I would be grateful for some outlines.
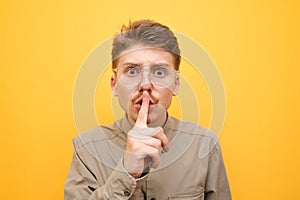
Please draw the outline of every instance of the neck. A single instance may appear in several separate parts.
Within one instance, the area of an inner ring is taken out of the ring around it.
[[[162,113],[160,118],[154,121],[152,121],[149,123],[147,123],[147,126],[150,127],[160,127],[164,128],[165,125],[168,118],[168,114],[169,113],[165,112],[163,113]],[[132,118],[131,120],[131,116],[130,118],[126,112],[126,117],[129,122],[133,127],[135,123],[135,122]]]

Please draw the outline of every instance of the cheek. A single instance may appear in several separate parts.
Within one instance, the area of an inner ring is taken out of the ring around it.
[[[160,97],[159,97],[161,105],[167,110],[170,106],[172,101],[172,97],[173,95],[172,91],[167,89],[163,89],[162,91],[159,91]]]
[[[117,87],[118,97],[119,102],[124,111],[128,111],[128,107],[132,96],[133,96],[134,90],[135,89],[129,88],[124,85],[119,84]]]

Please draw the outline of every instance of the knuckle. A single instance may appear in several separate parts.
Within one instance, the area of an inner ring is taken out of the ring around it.
[[[159,158],[160,156],[160,149],[154,148],[151,153],[151,157],[152,156],[156,158]]]
[[[156,149],[160,149],[162,146],[162,141],[161,140],[157,140],[157,138],[155,141],[155,145]]]
[[[157,130],[155,134],[157,135],[163,133],[164,132],[162,127],[158,126],[160,127],[157,127]]]
[[[138,152],[139,151],[141,147],[140,148],[141,145],[137,142],[132,142],[128,145],[131,152]]]
[[[164,141],[165,145],[169,145],[169,141],[166,137],[165,143]]]

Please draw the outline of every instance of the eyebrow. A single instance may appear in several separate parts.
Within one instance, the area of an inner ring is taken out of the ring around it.
[[[128,62],[121,65],[124,66],[138,66],[142,67],[144,65],[137,63]],[[150,66],[150,67],[163,66],[171,66],[169,64],[165,63],[156,63],[151,65]]]
[[[123,63],[122,66],[141,66],[141,64],[128,62],[127,63]]]

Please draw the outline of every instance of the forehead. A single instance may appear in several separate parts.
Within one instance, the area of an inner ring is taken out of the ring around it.
[[[172,54],[166,51],[157,48],[149,47],[135,47],[126,50],[122,52],[122,53],[118,60],[118,66],[121,66],[127,64],[149,65],[158,64],[162,64],[170,66],[174,68],[174,58]]]

